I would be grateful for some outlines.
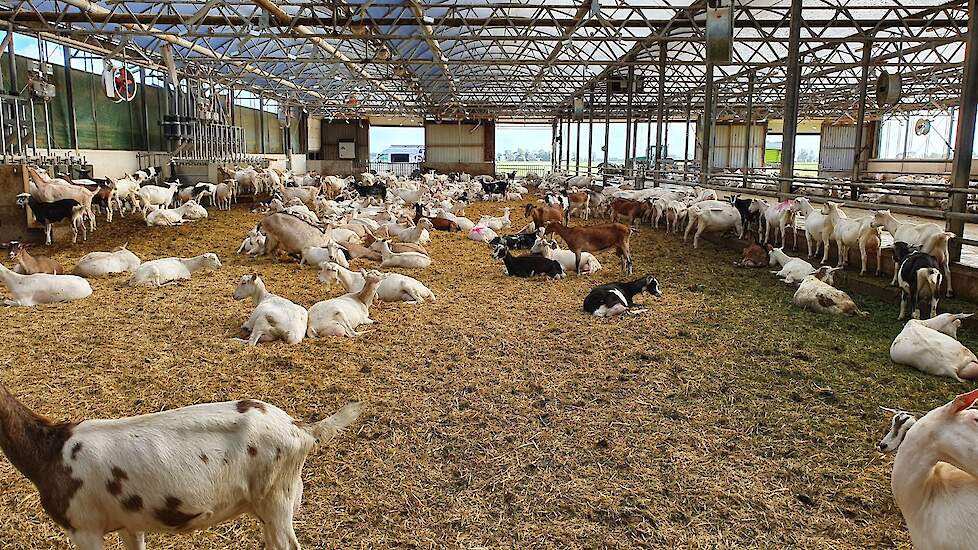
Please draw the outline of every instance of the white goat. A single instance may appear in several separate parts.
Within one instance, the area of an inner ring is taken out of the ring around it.
[[[320,336],[337,336],[354,337],[359,336],[355,329],[362,324],[371,324],[376,322],[369,318],[369,309],[377,295],[376,291],[382,280],[382,276],[378,271],[362,272],[365,282],[363,288],[357,292],[315,303],[309,311],[309,321],[307,331],[307,336],[313,338]]]
[[[74,275],[55,275],[43,273],[28,275],[19,274],[0,264],[0,282],[5,285],[13,298],[2,301],[5,306],[23,306],[28,307],[41,304],[47,304],[85,299],[92,294],[92,288],[86,280]]]
[[[799,283],[817,270],[811,264],[800,258],[793,258],[786,255],[783,251],[783,247],[778,248],[774,248],[768,245],[769,255],[769,266],[781,266],[780,270],[771,272],[784,282],[790,284]]]
[[[131,286],[162,286],[191,278],[192,273],[205,268],[216,270],[222,267],[217,255],[211,252],[191,258],[167,258],[149,261],[140,265],[127,283]]]
[[[850,248],[858,245],[861,258],[861,268],[860,275],[864,275],[867,268],[868,249],[876,249],[876,275],[880,274],[880,229],[872,224],[874,217],[870,215],[852,219],[848,218],[840,208],[840,204],[830,201],[826,203],[828,210],[828,218],[832,227],[831,237],[837,244],[839,255],[837,266],[843,267],[848,263],[848,257]]]
[[[510,215],[511,209],[508,207],[503,209],[503,216],[499,217],[488,216],[484,216],[479,220],[478,224],[489,228],[495,231],[499,231],[505,228],[509,228],[511,225]]]
[[[714,200],[708,200],[691,205],[687,210],[688,221],[684,236],[684,243],[688,240],[689,234],[693,227],[696,227],[693,243],[694,248],[698,248],[699,237],[705,232],[721,232],[729,230],[734,230],[739,238],[742,238],[744,230],[740,213],[730,202]]]
[[[263,281],[257,274],[243,275],[232,296],[236,300],[252,298],[255,308],[241,329],[249,335],[247,339],[237,338],[233,340],[253,346],[260,342],[281,340],[291,345],[299,343],[306,334],[308,314],[305,308],[267,291]]]
[[[978,398],[978,389],[958,396],[949,403],[934,409],[911,426],[899,447],[893,466],[891,484],[894,498],[906,521],[914,547],[921,549],[972,549],[978,537],[978,523],[973,520],[978,511],[978,455],[974,451],[978,443],[978,412],[970,408]]]
[[[805,218],[805,233],[808,253],[808,257],[813,257],[819,252],[819,247],[823,247],[823,254],[822,263],[828,263],[829,245],[832,233],[831,221],[823,210],[814,208],[806,197],[796,197],[792,209],[802,214]]]
[[[228,183],[222,182],[215,186],[213,198],[213,203],[218,210],[230,211],[232,200],[232,191]]]
[[[556,261],[561,265],[567,274],[577,269],[577,261],[575,253],[569,250],[560,249],[559,245],[555,239],[547,239],[543,237],[544,229],[537,230],[537,237],[529,252],[535,254],[539,254],[546,258]],[[601,265],[593,254],[582,250],[580,258],[580,273],[583,275],[589,275],[594,273],[601,269]]]
[[[889,210],[873,211],[872,226],[881,227],[892,235],[894,242],[906,242],[912,247],[919,247],[921,251],[934,257],[940,266],[947,284],[947,296],[951,297],[953,292],[949,264],[948,239],[955,236],[951,234],[945,234],[944,229],[933,223],[918,224],[909,222],[901,222],[894,217]],[[894,266],[894,275],[891,285],[896,285],[898,266]]]
[[[332,261],[346,268],[350,267],[348,261],[342,250],[335,241],[330,240],[324,247],[309,246],[302,250],[302,257],[300,261],[300,265],[318,266],[325,262]]]
[[[265,253],[266,236],[255,228],[253,228],[248,234],[239,247],[237,251],[238,254],[244,253],[254,256],[261,255]]]
[[[109,252],[94,252],[87,254],[78,260],[73,270],[74,275],[90,278],[106,276],[111,274],[133,272],[139,267],[141,261],[135,254],[128,250],[125,244]]]
[[[173,202],[173,198],[178,188],[178,183],[170,183],[168,187],[164,187],[153,185],[147,185],[140,188],[137,192],[137,196],[142,207],[145,210],[154,205],[161,208],[166,208]]]
[[[114,184],[108,207],[111,209],[114,203],[119,212],[120,216],[124,217],[127,205],[134,211],[138,208],[138,196],[139,184],[130,177],[126,177],[116,180],[110,177],[106,177],[110,182]]]
[[[266,550],[300,549],[293,527],[293,517],[301,505],[302,483],[301,474],[307,455],[351,424],[361,412],[359,403],[350,403],[325,420],[308,424],[294,419],[277,407],[255,400],[202,404],[128,418],[87,420],[76,423],[53,423],[29,410],[0,385],[0,424],[21,429],[7,430],[0,446],[15,467],[37,487],[44,510],[67,534],[78,550],[101,550],[106,532],[117,531],[126,550],[144,550],[146,532],[184,533],[216,525],[249,512],[262,522]]]
[[[404,302],[412,304],[419,304],[427,300],[436,300],[434,293],[422,283],[414,278],[396,273],[382,273],[383,278],[377,289],[377,298],[384,302]],[[350,270],[343,266],[333,262],[325,262],[320,265],[321,269],[319,280],[329,286],[336,282],[340,283],[348,293],[358,292],[365,286],[365,278],[363,274]]]
[[[910,319],[901,332],[894,340],[890,349],[890,356],[894,363],[911,366],[923,372],[939,376],[951,377],[961,381],[978,378],[978,357],[956,339],[957,330],[961,324],[961,320],[972,316],[974,314],[957,314],[945,313],[926,320]]]
[[[771,242],[775,245],[785,246],[788,228],[792,228],[793,236],[793,250],[797,250],[797,236],[794,231],[795,225],[795,212],[792,208],[792,201],[785,201],[771,205],[764,201],[754,199],[761,212],[760,221],[762,226],[761,245]]]
[[[382,261],[379,267],[397,267],[421,269],[426,268],[431,265],[432,259],[427,255],[416,252],[401,252],[397,253],[393,252],[388,242],[384,240],[381,245],[381,251]]]
[[[382,232],[386,231],[387,235],[396,237],[403,242],[408,243],[426,244],[430,242],[430,236],[428,230],[433,228],[431,222],[426,218],[422,218],[415,227],[404,227],[394,223],[387,224],[381,227]]]
[[[800,307],[824,314],[855,316],[864,316],[869,314],[860,310],[849,296],[844,292],[832,286],[832,272],[843,269],[839,267],[835,268],[822,267],[814,274],[804,278],[793,296],[793,303]]]

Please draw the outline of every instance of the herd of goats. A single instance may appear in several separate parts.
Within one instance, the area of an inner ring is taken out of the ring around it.
[[[358,327],[372,323],[370,309],[375,300],[416,304],[435,299],[434,292],[413,276],[380,269],[423,270],[434,261],[425,246],[437,230],[487,244],[490,256],[502,262],[505,274],[516,277],[586,275],[603,268],[594,253],[615,250],[625,274],[634,271],[629,241],[636,225],[646,224],[693,237],[694,248],[706,232],[750,237],[739,266],[769,268],[785,283],[798,285],[793,302],[823,314],[866,315],[845,292],[834,287],[833,274],[848,263],[850,251],[859,250],[863,275],[873,254],[880,274],[881,230],[893,236],[894,282],[902,292],[900,320],[911,317],[890,348],[894,362],[961,381],[978,378],[978,358],[956,339],[964,314],[936,313],[943,284],[951,294],[947,232],[935,224],[899,221],[886,209],[853,219],[831,200],[817,208],[805,196],[773,204],[757,198],[719,198],[714,190],[681,185],[636,190],[560,173],[517,181],[514,174],[487,176],[425,173],[409,179],[368,173],[348,178],[248,168],[222,171],[221,182],[184,185],[153,167],[120,178],[74,180],[29,167],[30,191],[16,198],[44,228],[50,245],[54,223],[68,222],[74,239],[96,229],[96,209],[108,219],[138,212],[148,225],[176,225],[208,216],[206,205],[228,211],[241,195],[269,197],[252,211],[264,215],[239,246],[237,253],[291,260],[317,267],[321,283],[341,286],[345,293],[306,308],[271,292],[258,274],[243,275],[232,294],[235,300],[251,299],[255,306],[237,340],[250,345],[277,340],[296,345],[305,338],[358,335]],[[307,455],[355,421],[361,406],[352,402],[322,422],[304,423],[267,402],[248,400],[197,405],[137,417],[55,424],[32,413],[0,385],[0,445],[11,462],[37,486],[44,509],[80,550],[102,549],[104,534],[117,531],[127,550],[145,549],[144,532],[181,532],[205,528],[249,512],[261,521],[267,549],[299,549],[292,522],[302,498],[301,470]],[[978,399],[978,389],[920,417],[894,410],[891,427],[878,449],[896,453],[892,490],[918,548],[973,548],[978,529],[969,516],[978,510],[978,412],[969,407]],[[222,267],[216,254],[143,261],[123,246],[107,252],[92,252],[78,260],[70,275],[52,258],[30,254],[25,246],[11,243],[12,270],[0,264],[0,279],[11,296],[5,305],[30,306],[83,299],[93,292],[86,278],[129,274],[129,285],[160,286],[191,278],[195,271]],[[658,281],[651,275],[594,287],[582,302],[585,312],[604,318],[633,312],[638,294],[661,295]],[[522,208],[530,223],[518,230],[511,226],[510,209],[472,221],[465,216],[465,207],[477,200],[522,201],[525,195],[535,197]],[[836,267],[818,266],[786,252],[789,241],[795,251],[802,231],[810,260],[827,264],[832,242],[839,254]],[[570,224],[573,216],[587,221],[595,215],[609,217],[609,223]],[[356,258],[375,263],[376,269],[350,269]]]

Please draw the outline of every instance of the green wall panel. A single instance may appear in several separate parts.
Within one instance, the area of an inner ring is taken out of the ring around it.
[[[268,154],[279,154],[284,153],[283,144],[283,133],[281,125],[275,113],[262,112],[265,122],[266,144],[265,152]]]

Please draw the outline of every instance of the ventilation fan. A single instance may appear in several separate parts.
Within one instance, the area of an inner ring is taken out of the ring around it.
[[[900,101],[902,94],[902,79],[899,73],[891,73],[884,71],[879,75],[876,85],[876,97],[877,105],[882,108],[896,105]]]
[[[931,130],[932,124],[930,120],[925,118],[921,118],[916,121],[914,128],[914,131],[917,136],[924,136],[928,134]]]

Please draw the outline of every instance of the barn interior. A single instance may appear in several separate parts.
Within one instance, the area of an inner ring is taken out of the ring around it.
[[[410,179],[418,173],[513,174],[522,182],[556,173],[638,190],[684,185],[778,202],[800,197],[839,203],[853,217],[886,208],[902,220],[935,223],[954,234],[948,249],[955,298],[942,301],[942,311],[971,312],[978,297],[978,153],[974,148],[978,94],[978,0],[716,0],[679,2],[660,0],[332,0],[321,2],[254,0],[0,0],[0,242],[25,241],[66,266],[90,252],[128,245],[141,259],[217,252],[224,267],[172,289],[134,290],[122,278],[93,281],[95,296],[77,303],[0,310],[0,382],[29,407],[57,421],[133,416],[200,403],[251,398],[271,402],[297,417],[323,418],[349,400],[365,403],[362,420],[306,462],[304,504],[294,523],[304,548],[709,547],[907,548],[912,543],[888,484],[892,461],[874,447],[890,421],[879,406],[923,413],[972,388],[965,381],[927,376],[889,361],[889,344],[903,326],[889,278],[840,275],[868,318],[826,317],[791,307],[792,291],[767,276],[733,267],[743,242],[717,237],[694,251],[674,235],[640,227],[632,238],[637,274],[654,273],[663,285],[662,299],[645,299],[646,314],[596,322],[582,315],[579,302],[593,285],[621,280],[613,254],[598,255],[606,269],[590,278],[526,281],[505,277],[483,244],[436,234],[429,248],[435,264],[421,277],[439,299],[420,307],[382,305],[362,337],[243,348],[231,342],[251,307],[230,298],[239,277],[259,272],[273,290],[307,306],[339,290],[323,288],[313,269],[235,254],[242,237],[261,220],[249,199],[192,225],[150,228],[136,215],[104,224],[75,246],[66,227],[45,248],[43,227],[15,198],[31,189],[31,169],[78,179],[118,177],[153,168],[187,183],[219,183],[223,169],[253,168],[344,177],[373,172]],[[8,460],[0,462],[0,547],[42,549],[71,547],[63,530],[47,519],[33,487]],[[264,541],[260,522],[244,517],[201,532],[148,537],[151,548],[253,548]],[[370,144],[376,128],[420,128],[423,156],[381,160]],[[502,132],[541,127],[547,160],[506,160]],[[513,228],[524,226],[527,198],[472,204],[472,219],[513,208]],[[974,350],[976,325],[966,323],[958,340]],[[803,140],[815,143],[813,159],[798,155]]]

